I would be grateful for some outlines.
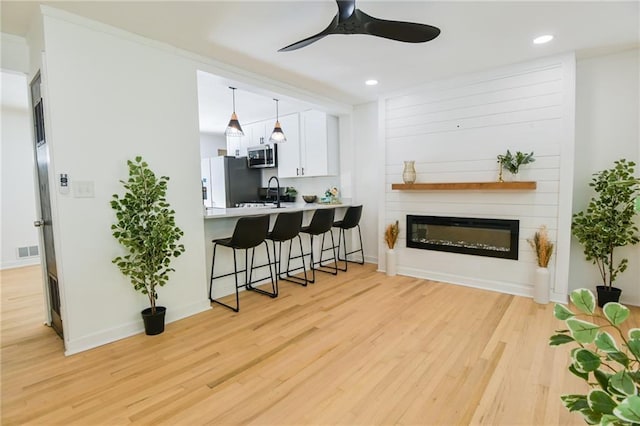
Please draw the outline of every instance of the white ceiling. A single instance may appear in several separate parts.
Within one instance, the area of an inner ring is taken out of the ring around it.
[[[290,52],[276,52],[282,47],[312,35],[325,28],[336,13],[337,7],[334,0],[316,1],[94,1],[50,2],[46,4],[188,50],[347,104],[357,104],[373,100],[382,95],[406,89],[434,80],[575,50],[580,57],[617,51],[640,46],[640,1],[509,1],[357,1],[357,7],[378,18],[425,23],[439,27],[443,31],[439,37],[428,43],[408,44],[365,35],[332,35],[302,49]],[[3,1],[1,23],[2,32],[23,36],[27,33],[31,15],[37,12],[39,1]],[[236,107],[241,121],[254,121],[253,114],[242,110],[253,105],[264,104],[262,114],[274,109],[271,93],[260,100],[244,100],[238,90]],[[223,126],[229,118],[231,94],[227,86],[234,82],[220,82],[214,105],[202,107],[224,111]],[[554,41],[545,45],[532,45],[533,37],[547,33],[555,35]],[[374,87],[364,86],[364,80],[376,78],[381,83]],[[280,109],[285,113],[288,109],[287,100],[282,100]],[[202,130],[216,131],[212,125]]]

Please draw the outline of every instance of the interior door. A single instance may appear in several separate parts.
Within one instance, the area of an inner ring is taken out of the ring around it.
[[[43,100],[41,90],[41,77],[39,72],[30,85],[33,110],[34,134],[34,144],[36,160],[41,219],[33,224],[41,228],[43,237],[45,263],[47,282],[47,288],[52,328],[63,338],[63,328],[61,316],[61,310],[54,242],[51,213],[50,191],[48,175],[49,161],[49,153],[45,136]]]

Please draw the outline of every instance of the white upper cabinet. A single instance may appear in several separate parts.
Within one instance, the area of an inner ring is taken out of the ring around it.
[[[246,130],[245,132],[245,136],[241,137],[226,137],[227,145],[227,155],[232,156],[240,156],[241,154],[241,139],[245,137],[246,137]],[[246,151],[245,154],[246,156]]]
[[[294,177],[299,176],[300,168],[300,126],[299,119],[300,115],[296,113],[290,115],[279,117],[280,124],[287,141],[283,143],[277,144],[278,177]]]
[[[261,144],[260,143],[260,138],[265,136],[264,135],[265,122],[259,122],[255,123],[247,124],[242,125],[244,136],[238,137],[227,137],[227,147],[228,155],[240,157],[247,156],[247,148]]]
[[[338,171],[338,118],[313,109],[298,114],[282,117],[280,121],[284,132],[287,138],[287,142],[278,145],[278,177],[304,177],[336,175]],[[290,117],[296,117],[299,125],[299,132],[293,130],[296,120]]]

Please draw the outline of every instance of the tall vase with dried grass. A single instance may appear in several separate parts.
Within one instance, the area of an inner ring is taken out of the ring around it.
[[[534,301],[541,304],[545,304],[549,303],[550,284],[549,285],[550,277],[548,266],[550,259],[553,253],[554,245],[549,238],[547,229],[544,225],[535,233],[533,238],[527,240],[535,252],[538,266],[535,271],[534,280]]]
[[[399,233],[399,223],[397,220],[395,224],[391,224],[386,227],[384,237],[385,241],[387,245],[385,269],[386,269],[386,275],[391,276],[395,276],[397,272],[397,264],[396,253],[394,249],[396,244]]]

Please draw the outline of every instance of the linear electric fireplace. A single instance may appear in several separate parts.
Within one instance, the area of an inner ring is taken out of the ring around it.
[[[414,248],[510,259],[518,260],[519,220],[513,220],[429,216],[407,215],[406,237],[407,247]]]

